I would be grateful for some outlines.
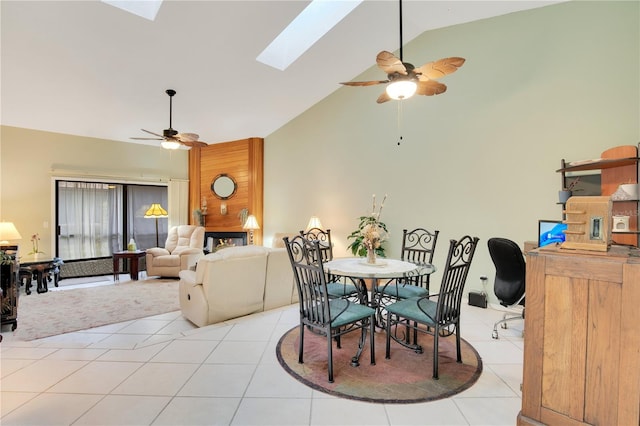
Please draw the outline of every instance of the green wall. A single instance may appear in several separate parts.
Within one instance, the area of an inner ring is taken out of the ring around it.
[[[389,256],[399,255],[402,229],[420,226],[441,231],[434,262],[440,267],[445,263],[449,241],[468,233],[481,239],[466,289],[481,289],[479,276],[488,275],[492,286],[494,270],[485,245],[490,237],[501,236],[520,242],[535,240],[538,219],[561,219],[561,208],[556,204],[561,175],[556,173],[561,159],[576,160],[598,158],[603,150],[620,145],[634,145],[640,142],[640,10],[638,2],[584,2],[573,1],[424,33],[404,47],[404,60],[417,66],[446,56],[466,57],[466,64],[455,73],[441,79],[449,91],[436,97],[414,97],[401,103],[401,126],[397,101],[379,105],[375,101],[384,86],[343,87],[265,139],[265,245],[275,232],[294,232],[304,228],[311,215],[319,215],[324,226],[331,229],[337,256],[346,255],[347,235],[357,227],[358,217],[369,212],[372,194],[389,195],[381,219],[390,227]],[[384,79],[384,75],[375,66],[353,80]],[[432,282],[439,283],[441,277],[438,273]],[[394,46],[379,46],[388,51]],[[404,142],[398,147],[399,134]]]

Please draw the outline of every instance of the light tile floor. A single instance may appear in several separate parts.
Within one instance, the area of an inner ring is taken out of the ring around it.
[[[520,408],[523,352],[522,321],[511,322],[507,330],[500,329],[500,340],[491,339],[492,324],[503,316],[500,310],[471,307],[465,304],[462,317],[461,336],[476,348],[483,360],[484,370],[478,382],[469,389],[448,399],[418,404],[375,404],[337,398],[311,389],[293,379],[280,367],[274,350],[280,337],[298,322],[297,305],[290,306],[198,329],[175,312],[27,342],[16,340],[10,331],[2,332],[4,339],[0,345],[1,389],[0,422],[3,426],[18,425],[394,425],[514,425]]]

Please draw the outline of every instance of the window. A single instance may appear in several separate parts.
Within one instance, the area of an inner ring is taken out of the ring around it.
[[[156,220],[143,217],[150,204],[155,202],[167,207],[167,187],[161,186],[70,181],[58,180],[56,184],[57,224],[58,235],[57,242],[57,255],[64,260],[86,259],[110,257],[113,252],[123,250],[132,237],[140,250],[156,246]],[[167,235],[167,219],[158,219],[158,240],[163,246]]]

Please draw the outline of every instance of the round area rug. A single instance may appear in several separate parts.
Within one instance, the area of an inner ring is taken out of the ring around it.
[[[360,359],[360,366],[352,367],[350,362],[357,349],[357,342],[360,335],[358,331],[341,336],[341,349],[337,349],[334,340],[333,349],[334,383],[328,383],[327,362],[328,358],[326,338],[306,330],[305,335],[303,363],[298,363],[299,326],[297,326],[283,335],[276,348],[277,358],[285,370],[297,380],[316,390],[339,397],[378,403],[413,403],[426,402],[449,397],[471,387],[478,379],[482,371],[482,361],[475,349],[465,341],[461,339],[462,363],[456,363],[456,351],[455,336],[443,337],[439,338],[439,380],[432,379],[433,337],[425,334],[420,334],[417,339],[423,347],[423,353],[419,354],[412,350],[401,346],[392,340],[390,359],[385,359],[385,331],[376,331],[375,336],[376,365],[371,365],[368,339]]]

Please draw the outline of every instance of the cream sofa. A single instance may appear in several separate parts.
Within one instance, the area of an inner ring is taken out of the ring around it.
[[[199,260],[195,270],[184,270],[180,272],[179,294],[180,304],[183,316],[193,323],[200,327],[238,317],[296,303],[298,299],[291,266],[286,249],[250,245],[226,248],[205,256]]]

